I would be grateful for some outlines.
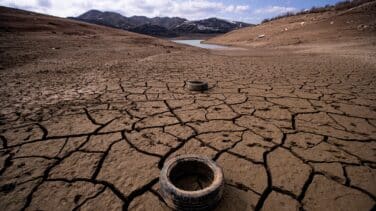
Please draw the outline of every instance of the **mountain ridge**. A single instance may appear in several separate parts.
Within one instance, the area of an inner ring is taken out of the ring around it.
[[[230,21],[214,17],[200,20],[191,21],[184,18],[176,17],[155,17],[151,18],[144,16],[135,16],[127,17],[115,12],[101,11],[94,9],[86,12],[76,17],[68,17],[71,19],[82,21],[95,24],[102,25],[134,32],[153,36],[172,37],[189,34],[211,34],[226,33],[233,30],[254,25],[236,21]]]

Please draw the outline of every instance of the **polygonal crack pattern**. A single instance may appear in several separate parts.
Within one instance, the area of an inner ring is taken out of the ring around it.
[[[200,154],[214,159],[223,169],[226,183],[223,199],[216,210],[371,210],[375,205],[376,185],[376,73],[372,64],[330,56],[311,55],[307,57],[297,54],[282,53],[268,57],[226,56],[190,49],[166,55],[162,48],[152,46],[146,55],[137,46],[135,58],[122,62],[123,57],[112,54],[102,60],[97,58],[76,62],[63,62],[53,68],[68,70],[80,70],[58,79],[48,75],[50,82],[39,80],[35,74],[25,79],[16,75],[17,67],[0,72],[1,91],[0,100],[2,104],[0,115],[0,207],[4,210],[32,210],[73,209],[91,210],[96,209],[164,210],[168,209],[157,188],[159,172],[166,160],[181,154]],[[192,78],[202,78],[209,82],[210,89],[205,92],[191,92],[186,89],[184,82]],[[47,60],[34,66],[37,70],[48,69],[57,61]],[[87,64],[90,68],[81,67],[80,62]]]

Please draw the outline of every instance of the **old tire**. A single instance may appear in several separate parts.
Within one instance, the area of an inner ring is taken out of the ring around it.
[[[203,81],[193,80],[189,81],[187,81],[187,86],[189,90],[194,91],[203,91],[208,90],[208,83]]]
[[[170,207],[176,210],[184,210],[194,211],[209,210],[215,208],[222,196],[224,183],[224,178],[222,170],[215,162],[208,158],[203,156],[189,155],[183,155],[169,160],[165,164],[161,172],[160,177],[161,193],[163,198]],[[188,190],[179,186],[176,181],[188,174],[196,174],[200,176],[206,175],[210,182],[204,187],[202,187],[198,190]]]

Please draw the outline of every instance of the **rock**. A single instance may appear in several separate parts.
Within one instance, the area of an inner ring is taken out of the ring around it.
[[[362,24],[361,24],[357,26],[357,29],[360,31],[366,30],[368,27],[368,25]]]
[[[258,35],[258,38],[264,38],[265,36],[265,34],[260,34],[262,35]]]

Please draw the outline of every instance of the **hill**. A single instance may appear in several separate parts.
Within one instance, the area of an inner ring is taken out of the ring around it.
[[[342,10],[325,10],[321,12],[302,14],[281,18],[261,24],[255,27],[249,27],[233,31],[224,35],[213,38],[207,41],[211,43],[242,46],[280,46],[306,44],[319,43],[336,43],[340,42],[343,43],[355,41],[362,41],[370,43],[375,42],[376,20],[376,0],[350,8],[346,8]]]
[[[187,19],[176,17],[158,17],[150,18],[143,16],[138,16],[126,17],[114,12],[103,12],[96,10],[91,10],[77,17],[70,17],[73,19],[96,24],[103,25],[126,30],[149,35],[166,37],[183,36],[189,34],[209,34],[226,33],[230,31],[244,27],[251,26],[251,24],[229,21],[216,18],[210,18],[202,20],[192,21],[188,21]]]
[[[0,69],[13,66],[19,66],[33,61],[42,60],[56,54],[65,55],[69,58],[80,58],[84,54],[96,55],[104,60],[109,58],[114,59],[118,58],[127,59],[131,59],[135,57],[152,55],[183,48],[167,41],[140,34],[98,25],[86,23],[79,21],[40,14],[32,12],[4,7],[0,7],[0,39],[2,50],[0,53]],[[112,51],[104,53],[102,50],[103,46],[107,47],[111,46]],[[117,46],[123,46],[123,49]],[[84,65],[87,62],[82,61]],[[141,52],[140,48],[144,49]]]
[[[138,26],[131,29],[132,32],[140,33],[141,34],[145,34],[153,36],[170,37],[175,37],[179,35],[173,31],[169,30],[166,28],[158,25],[148,24],[144,24],[139,26]]]
[[[180,34],[193,33],[208,33],[206,34],[215,33],[226,33],[233,30],[249,26],[251,26],[251,24],[240,22],[229,21],[216,18],[209,18],[207,19],[195,21],[186,21],[181,24],[176,26],[173,30],[174,31]]]

